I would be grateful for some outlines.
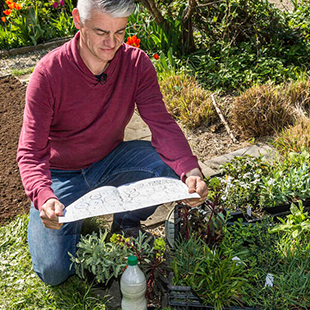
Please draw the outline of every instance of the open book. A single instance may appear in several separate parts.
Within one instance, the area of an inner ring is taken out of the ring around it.
[[[64,211],[64,216],[59,217],[59,222],[62,223],[70,222],[90,217],[128,211],[136,210],[147,207],[189,198],[197,198],[201,197],[197,193],[189,194],[187,185],[181,181],[176,179],[165,177],[159,177],[157,178],[151,178],[132,183],[126,184],[118,187],[108,186],[104,186],[91,191],[80,198],[68,206]]]

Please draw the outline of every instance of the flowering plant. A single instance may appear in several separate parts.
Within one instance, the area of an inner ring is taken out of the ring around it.
[[[166,244],[163,238],[156,238],[152,245],[153,237],[149,237],[141,232],[137,238],[126,238],[120,234],[113,234],[108,241],[106,240],[108,232],[106,230],[103,234],[100,230],[99,236],[94,232],[90,235],[82,236],[78,246],[76,257],[70,254],[72,263],[75,265],[77,275],[84,279],[86,275],[86,270],[93,274],[98,282],[107,283],[112,278],[119,278],[126,267],[126,258],[130,255],[134,255],[138,258],[139,266],[146,276],[147,282],[147,297],[151,298],[161,290],[165,292],[168,281],[167,277],[168,269],[168,263],[164,257],[166,250]]]
[[[130,45],[131,46],[139,48],[140,46],[140,39],[138,39],[136,35],[132,35],[134,36],[128,37],[126,44]]]
[[[21,4],[15,2],[11,0],[6,0],[5,3],[7,4],[8,8],[2,12],[5,16],[2,16],[1,18],[2,22],[6,22],[8,17],[13,13],[14,16],[15,11],[17,11],[21,10]]]
[[[49,1],[27,0],[22,0],[21,4],[13,1],[21,1],[19,0],[7,0],[3,3],[0,15],[0,49],[7,49],[29,45],[35,45],[49,40],[54,38],[65,37],[73,34],[77,31],[74,25],[72,15],[73,5],[72,0],[57,0]]]
[[[59,0],[59,2],[55,1],[55,3],[54,1],[52,5],[56,10],[58,7],[59,6],[64,7],[65,5],[64,1],[63,0]]]

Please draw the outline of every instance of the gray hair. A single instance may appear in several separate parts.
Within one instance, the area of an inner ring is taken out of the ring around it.
[[[79,12],[80,17],[82,24],[86,20],[91,18],[91,12],[94,10],[104,13],[108,14],[114,18],[125,17],[129,17],[133,12],[135,8],[134,0],[78,0],[77,4],[77,8]]]

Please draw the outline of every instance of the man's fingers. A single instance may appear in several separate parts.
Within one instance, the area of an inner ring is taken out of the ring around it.
[[[42,212],[43,210],[43,215],[44,217],[50,219],[50,220],[54,220],[56,219],[55,210],[54,212],[55,208],[54,206],[43,206],[41,210]]]
[[[61,204],[56,204],[55,209],[55,214],[58,216],[63,216],[63,214],[64,206]]]
[[[206,197],[208,193],[208,189],[206,184],[203,180],[198,177],[189,177],[186,181],[186,185],[187,183],[189,193],[194,193],[194,192],[198,193],[201,197],[202,198],[206,198]]]
[[[64,207],[57,199],[50,199],[43,205],[40,212],[40,216],[42,221],[45,226],[46,227],[50,229],[60,229],[63,223],[59,223],[58,217],[63,215],[63,211]]]
[[[208,189],[206,183],[198,176],[191,176],[186,179],[186,183],[188,187],[188,192],[191,193],[198,193],[200,196],[200,198],[196,198],[188,199],[184,200],[185,203],[191,207],[195,207],[200,205],[206,201],[208,193]]]
[[[197,182],[199,178],[197,177],[189,177],[186,181],[186,185],[187,183],[189,193],[193,193],[196,192],[197,188]]]
[[[197,193],[199,193],[201,197],[203,197],[207,196],[208,192],[208,189],[206,183],[202,180],[200,180],[197,184]]]

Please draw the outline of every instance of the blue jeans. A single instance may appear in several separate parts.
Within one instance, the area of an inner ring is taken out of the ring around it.
[[[52,186],[55,194],[62,203],[67,206],[88,192],[98,187],[109,185],[117,186],[147,178],[166,176],[175,178],[179,178],[170,167],[165,164],[155,150],[148,141],[128,141],[120,144],[107,156],[100,161],[93,164],[88,168],[77,171],[51,170]],[[71,261],[68,252],[76,256],[76,247],[80,237],[82,221],[78,221],[64,224],[60,230],[54,230],[46,228],[43,224],[39,215],[39,211],[35,209],[32,204],[30,211],[28,233],[28,241],[34,270],[42,281],[51,285],[57,285],[63,282],[71,275],[75,273],[74,267],[70,270]],[[114,221],[122,229],[140,225],[140,220],[145,220],[156,210],[156,206],[134,211],[114,214]]]

